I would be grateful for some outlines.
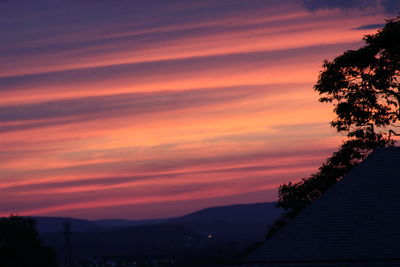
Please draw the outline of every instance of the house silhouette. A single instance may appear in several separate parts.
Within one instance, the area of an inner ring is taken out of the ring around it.
[[[250,267],[272,266],[276,267],[319,266],[400,266],[400,147],[382,148],[376,150],[315,202],[307,208],[247,258],[245,266]]]

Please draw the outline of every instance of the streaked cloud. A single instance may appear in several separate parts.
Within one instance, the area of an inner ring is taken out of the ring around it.
[[[357,30],[373,29],[379,29],[383,27],[385,25],[383,24],[379,23],[381,24],[372,24],[362,25],[354,29]]]
[[[356,10],[367,10],[372,13],[376,13],[382,11],[389,14],[393,15],[397,15],[400,10],[400,2],[396,0],[303,0],[304,6],[308,9],[312,10],[327,9],[331,9],[336,8],[355,11]]]
[[[173,216],[204,207],[214,205],[276,200],[276,188],[281,183],[308,175],[340,144],[341,138],[328,125],[333,116],[331,108],[318,102],[318,96],[312,89],[324,59],[330,59],[346,50],[360,47],[362,35],[373,33],[385,19],[384,9],[397,3],[382,0],[378,9],[364,8],[350,14],[347,10],[366,1],[305,1],[299,0],[211,1],[95,1],[89,0],[77,1],[27,0],[0,2],[0,107],[0,216],[12,213],[93,218],[141,218]]]

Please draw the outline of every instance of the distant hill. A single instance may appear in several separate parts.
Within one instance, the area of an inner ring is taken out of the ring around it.
[[[72,232],[70,237],[72,248],[74,258],[87,259],[94,257],[123,257],[134,256],[138,257],[151,256],[155,254],[164,255],[187,252],[191,248],[192,244],[197,245],[202,241],[198,234],[191,230],[182,226],[176,225],[163,224],[154,226],[156,225],[139,226],[126,228],[113,228],[107,231]],[[62,259],[65,249],[64,237],[61,233],[47,233],[42,235],[46,245],[55,248]]]
[[[168,218],[164,219],[158,219],[138,220],[132,220],[114,219],[110,219],[98,220],[94,221],[96,224],[102,227],[127,227],[132,226],[147,225],[158,224],[166,222],[167,222],[172,219],[171,218]]]
[[[182,266],[207,266],[199,263],[203,262],[211,262],[225,260],[230,261],[232,256],[239,257],[244,250],[263,240],[269,225],[282,214],[282,211],[276,208],[274,203],[256,203],[206,208],[177,218],[142,220],[133,220],[111,219],[91,221],[71,218],[49,217],[33,217],[37,222],[39,231],[44,242],[56,250],[60,261],[65,258],[65,237],[63,233],[64,224],[68,222],[71,226],[71,243],[74,258],[78,260],[98,259],[106,257],[133,257],[141,260],[170,258],[182,262]],[[199,265],[194,265],[196,261]]]
[[[63,231],[65,223],[70,223],[71,231],[78,232],[95,231],[101,229],[101,225],[98,224],[94,221],[79,219],[63,217],[32,217],[37,222],[37,228],[40,233],[59,232]]]
[[[243,248],[257,241],[262,241],[267,231],[267,227],[273,223],[282,214],[282,210],[275,207],[275,203],[257,203],[253,204],[245,204],[226,206],[208,208],[177,218],[169,220],[169,223],[183,225],[203,235],[209,235],[226,243],[236,242],[237,246]]]
[[[183,216],[175,218],[136,220],[114,219],[93,220],[93,221],[81,219],[62,217],[33,217],[37,222],[39,232],[45,233],[50,232],[62,232],[64,228],[64,224],[67,222],[71,224],[71,231],[75,232],[79,232],[103,230],[107,230],[107,228],[130,227],[142,225],[150,225],[166,223],[187,225],[200,224],[216,224],[220,223],[239,224],[256,223],[267,224],[271,223],[282,214],[281,210],[276,208],[274,203],[255,203],[253,204],[241,204],[226,206],[222,206],[206,208]]]
[[[200,210],[183,216],[178,218],[172,219],[171,222],[178,223],[204,222],[215,221],[242,222],[252,221],[269,222],[274,220],[282,214],[281,210],[275,207],[275,201],[270,203],[241,204],[226,206],[212,207]]]

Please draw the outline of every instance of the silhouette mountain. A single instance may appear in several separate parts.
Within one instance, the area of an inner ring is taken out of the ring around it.
[[[95,221],[91,221],[82,219],[69,218],[65,217],[31,217],[36,221],[38,232],[43,233],[55,232],[59,232],[63,231],[65,223],[69,223],[74,231],[78,232],[93,231],[99,230],[103,227]]]
[[[175,219],[171,219],[172,222],[183,223],[217,221],[242,222],[251,221],[256,221],[265,222],[273,220],[283,212],[275,207],[275,201],[270,203],[239,204],[227,206],[212,207],[203,209],[183,216]]]
[[[235,205],[212,207],[203,209],[180,217],[174,218],[154,219],[136,220],[114,219],[88,220],[65,217],[32,217],[36,222],[39,233],[61,232],[66,222],[70,223],[72,231],[77,232],[81,232],[107,230],[107,228],[131,227],[135,226],[152,225],[167,223],[187,225],[202,223],[214,223],[218,222],[235,223],[253,223],[258,222],[263,224],[272,222],[282,214],[282,210],[275,208],[275,201],[268,203],[240,204]]]
[[[262,240],[266,233],[267,227],[282,214],[282,211],[275,207],[275,203],[257,203],[249,204],[214,207],[201,210],[176,218],[141,220],[132,220],[110,219],[93,221],[70,218],[50,217],[35,217],[41,237],[45,244],[56,251],[60,262],[65,259],[65,240],[63,231],[65,223],[69,222],[71,231],[70,238],[73,260],[81,262],[95,259],[114,258],[122,259],[133,258],[137,260],[162,259],[167,258],[183,262],[182,266],[194,266],[194,262],[222,260],[228,262],[232,259],[232,255],[240,255],[245,249]]]
[[[99,226],[104,227],[126,227],[130,226],[149,225],[162,223],[167,222],[172,219],[170,218],[166,218],[164,219],[156,219],[138,220],[134,220],[114,219],[105,219],[93,221]]]
[[[123,228],[112,228],[106,231],[72,232],[70,237],[72,248],[73,259],[87,260],[94,257],[123,257],[134,256],[139,257],[150,256],[155,253],[159,255],[168,255],[172,253],[183,253],[189,244],[186,241],[190,239],[193,242],[199,242],[198,235],[189,229],[182,226],[166,224],[150,225]],[[42,235],[46,245],[54,248],[62,260],[64,257],[64,241],[62,233],[53,232],[51,233],[46,233]]]
[[[275,203],[258,203],[254,204],[245,204],[217,207],[207,208],[178,218],[172,219],[168,222],[184,226],[194,231],[203,235],[210,235],[224,243],[230,243],[235,242],[238,248],[242,249],[257,241],[261,241],[265,235],[267,227],[282,214],[281,210],[275,207]]]

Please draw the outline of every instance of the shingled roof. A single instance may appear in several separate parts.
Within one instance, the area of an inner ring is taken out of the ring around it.
[[[265,243],[248,258],[246,266],[368,266],[400,266],[400,147],[377,149],[361,163],[350,172],[339,182]]]

